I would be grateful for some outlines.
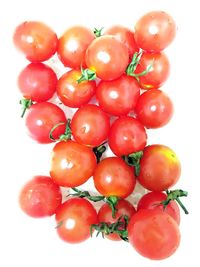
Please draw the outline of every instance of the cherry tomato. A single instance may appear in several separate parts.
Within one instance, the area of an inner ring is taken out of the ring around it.
[[[57,49],[57,45],[58,41],[57,36],[48,26],[43,23],[36,21],[26,21],[18,26],[15,31],[13,38],[15,46],[24,53],[24,54],[29,61],[34,62],[39,62],[47,60],[52,56],[53,56]]]
[[[24,98],[31,99],[32,101],[41,102],[49,100],[53,95],[55,93],[57,81],[57,77],[54,71],[48,66],[42,63],[31,63],[23,69],[18,78],[18,85],[20,90],[23,95]]]
[[[25,184],[20,193],[19,200],[21,209],[28,215],[35,218],[49,216],[53,215],[60,204],[61,204],[62,198],[61,192],[59,186],[55,184],[51,178],[46,176],[35,176],[29,181]]]
[[[49,143],[53,142],[50,138],[49,136],[52,129],[56,124],[61,123],[61,122],[66,123],[66,117],[64,113],[57,105],[47,102],[42,102],[32,105],[30,108],[26,118],[26,125],[29,132],[30,137],[37,141],[37,142],[45,144],[45,143]],[[59,126],[55,129],[53,133],[53,137],[57,140],[59,136],[65,132],[65,124]]]
[[[96,90],[96,82],[94,81],[83,81],[80,83],[76,82],[81,76],[81,71],[79,70],[71,70],[63,75],[59,80],[57,86],[57,94],[60,99],[64,105],[74,108],[78,108],[85,104],[87,104],[94,95]]]
[[[137,21],[135,28],[135,39],[138,46],[144,50],[152,52],[158,52],[164,49],[172,42],[175,37],[176,33],[176,26],[174,21],[172,17],[168,14],[162,11],[153,11],[146,14]]]
[[[95,71],[98,77],[99,78],[103,80],[111,80],[115,79],[119,77],[124,73],[129,62],[129,56],[127,47],[119,41],[113,36],[105,35],[107,36],[103,36],[99,37],[92,42],[89,46],[86,52],[86,64],[88,68]]]
[[[122,199],[120,199],[117,204],[116,207],[117,211],[115,215],[115,218],[113,218],[112,213],[111,207],[106,203],[103,205],[101,207],[98,212],[98,220],[99,222],[114,223],[123,215],[129,216],[127,217],[129,218],[133,217],[132,216],[136,211],[132,204],[126,200]],[[118,234],[114,233],[107,235],[104,236],[114,241],[118,241],[122,240],[119,236]]]
[[[97,223],[97,213],[93,206],[92,205],[88,200],[80,198],[74,198],[67,200],[64,204],[60,205],[56,212],[56,221],[58,226],[57,227],[57,232],[59,236],[63,241],[71,243],[77,243],[82,242],[86,240],[90,237],[90,226]]]
[[[135,110],[137,118],[145,127],[150,128],[158,128],[163,126],[167,124],[170,120],[173,114],[173,106],[172,102],[168,96],[163,92],[157,89],[153,89],[143,93],[139,98]]]
[[[125,198],[131,194],[135,187],[136,179],[135,181],[135,176],[132,168],[127,165],[122,159],[115,157],[109,157],[104,159],[99,163],[98,164],[96,168],[93,176],[94,180],[94,184],[98,192],[107,197],[111,196],[115,196],[123,198]]]
[[[95,36],[93,32],[89,29],[85,27],[81,26],[74,26],[65,31],[65,32],[60,38],[58,44],[58,55],[63,64],[67,67],[69,67],[75,69],[79,68],[78,69],[82,66],[85,67],[85,52],[90,43],[95,39]]]
[[[84,183],[93,175],[96,164],[96,159],[95,155],[91,149],[87,147],[70,140],[68,141],[63,141],[56,144],[53,149],[51,161],[51,167],[50,174],[55,183],[61,186],[70,187],[75,187],[80,185]]]
[[[174,200],[170,201],[168,205],[164,208],[163,204],[161,202],[165,201],[167,199],[167,195],[165,193],[161,192],[150,192],[146,194],[139,200],[137,210],[146,209],[157,209],[165,212],[173,218],[177,223],[178,224],[180,224],[180,211],[178,205]]]
[[[151,210],[145,209],[147,210],[141,210],[134,214],[131,219],[128,226],[128,236],[130,244],[135,248],[138,253],[147,258],[155,260],[159,260],[164,259],[170,256],[175,252],[179,245],[180,241],[180,233],[178,225],[172,217],[166,213],[157,209]]]
[[[146,145],[147,135],[145,130],[142,124],[136,119],[132,117],[125,116],[115,120],[111,127],[108,140],[109,145],[114,154],[118,156],[129,155],[129,154],[143,150]]]
[[[90,104],[88,104],[84,106],[77,110],[72,119],[71,124],[71,128],[74,139],[79,143],[85,145],[89,146],[94,147],[101,145],[107,138],[108,136],[110,125],[109,117],[101,110],[98,106]]]
[[[119,78],[115,80],[111,81],[100,81],[100,82],[97,87],[97,91],[96,94],[99,104],[104,111],[112,115],[119,116],[123,115],[127,115],[129,112],[134,110],[138,99],[140,94],[140,88],[138,83],[136,79],[132,77],[128,76],[124,74]]]
[[[144,149],[143,156],[140,161],[140,173],[137,178],[141,185],[149,190],[154,191],[162,191],[166,190],[174,185],[178,180],[180,176],[181,172],[181,166],[178,158],[174,151],[168,147],[163,145],[152,145],[148,146]]]

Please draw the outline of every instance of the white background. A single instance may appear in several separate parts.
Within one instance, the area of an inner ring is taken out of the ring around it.
[[[0,266],[25,266],[29,267],[38,266],[84,266],[88,265],[99,266],[121,266],[125,264],[129,266],[179,266],[193,262],[194,266],[200,266],[199,253],[199,240],[200,236],[199,225],[199,173],[200,160],[199,153],[200,149],[199,142],[200,90],[199,85],[200,69],[199,65],[200,59],[199,55],[200,43],[199,32],[200,19],[198,1],[153,0],[149,1],[139,0],[106,1],[86,0],[80,1],[76,0],[66,1],[68,0],[44,1],[40,0],[18,1],[5,0],[0,2],[0,98],[0,125],[1,129],[0,134],[0,177],[0,241],[1,249]],[[188,199],[182,199],[191,213],[187,216],[182,213],[181,229],[182,237],[181,244],[177,252],[171,257],[163,261],[156,262],[148,260],[138,255],[129,244],[121,242],[114,242],[94,238],[79,245],[69,245],[59,240],[54,228],[54,218],[39,220],[35,220],[23,214],[18,206],[18,193],[23,183],[33,176],[39,174],[48,175],[50,151],[53,145],[39,146],[27,136],[24,123],[20,116],[21,111],[18,103],[20,96],[16,84],[16,79],[19,72],[28,62],[13,48],[12,37],[14,28],[20,23],[26,20],[40,20],[51,26],[59,36],[69,26],[75,24],[81,24],[91,27],[105,27],[115,24],[122,24],[133,29],[137,19],[146,12],[153,10],[163,10],[169,12],[177,22],[178,28],[177,38],[167,51],[171,64],[171,76],[163,88],[173,99],[175,106],[175,113],[171,122],[164,128],[149,132],[149,144],[158,143],[168,145],[176,151],[182,163],[182,176],[177,186],[189,191]]]

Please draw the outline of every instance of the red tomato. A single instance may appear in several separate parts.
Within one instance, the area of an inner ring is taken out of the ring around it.
[[[31,99],[32,101],[41,102],[49,100],[53,95],[55,93],[57,81],[57,77],[54,71],[48,66],[42,63],[31,63],[23,69],[18,78],[18,85],[20,90],[23,95],[23,97],[27,99]]]
[[[94,180],[94,184],[98,192],[107,197],[111,196],[115,196],[123,198],[125,198],[131,194],[135,187],[136,179],[135,181],[135,176],[132,168],[127,165],[122,159],[115,157],[109,157],[104,159],[99,163],[98,164],[96,168],[93,176]]]
[[[119,116],[123,115],[127,115],[129,112],[134,110],[138,99],[140,94],[140,88],[138,83],[135,78],[128,76],[124,74],[119,78],[115,80],[111,81],[100,81],[100,82],[97,87],[97,91],[96,94],[99,104],[104,111],[112,115]]]
[[[28,215],[35,218],[49,216],[53,215],[60,204],[61,204],[62,198],[61,192],[59,186],[55,184],[51,178],[46,176],[34,176],[33,179],[26,183],[22,189],[20,193],[19,200],[21,209]]]
[[[39,62],[47,60],[52,56],[53,56],[57,49],[57,45],[58,41],[57,36],[48,26],[43,23],[36,21],[26,21],[18,26],[15,31],[13,38],[14,43],[17,48],[22,52],[23,52],[27,59],[32,62]]]
[[[141,185],[149,190],[154,191],[162,191],[166,190],[174,185],[178,180],[180,176],[181,172],[181,166],[178,158],[174,151],[168,147],[163,145],[152,145],[148,146],[144,149],[143,156],[140,161],[140,173],[137,178]]]
[[[71,128],[74,139],[79,143],[85,145],[93,147],[99,146],[100,145],[107,139],[110,126],[110,123],[109,118],[98,106],[90,104],[88,104],[84,106],[77,110],[72,119],[71,124]]]
[[[160,203],[164,201],[167,199],[167,195],[165,193],[161,192],[150,192],[146,194],[139,200],[137,210],[146,209],[153,209],[160,210],[165,212],[169,215],[179,224],[180,224],[180,211],[178,205],[174,200],[170,201],[168,205],[164,208],[163,204]]]
[[[117,211],[115,215],[115,218],[113,218],[112,213],[111,207],[106,203],[103,205],[101,207],[98,212],[98,220],[99,222],[114,223],[123,215],[127,215],[130,219],[132,216],[136,211],[132,204],[126,200],[122,199],[120,199],[117,204],[116,207]],[[119,236],[118,234],[114,233],[107,235],[104,236],[114,241],[118,241],[122,240]]]
[[[180,241],[180,233],[178,225],[172,217],[166,213],[162,211],[156,209],[152,210],[145,209],[147,210],[141,210],[134,214],[131,219],[128,226],[128,236],[130,244],[135,248],[138,253],[145,257],[155,260],[159,260],[164,259],[170,256],[175,252],[179,245]]]
[[[139,81],[140,85],[141,88],[146,90],[151,89],[155,89],[160,87],[164,84],[168,77],[170,72],[170,65],[169,61],[167,57],[163,52],[157,53],[146,53],[144,52],[141,57],[138,65],[134,73],[138,74],[144,71],[151,65],[150,71],[145,75],[139,77]]]
[[[59,236],[63,241],[71,243],[77,243],[82,242],[86,240],[90,237],[90,226],[97,223],[97,213],[96,211],[90,202],[85,199],[79,198],[74,198],[67,200],[64,204],[60,205],[56,212],[56,221],[58,226],[57,228],[57,232]]]
[[[89,29],[85,27],[81,26],[74,26],[65,31],[65,32],[60,38],[58,44],[58,55],[63,64],[67,67],[78,69],[82,66],[85,67],[85,52],[90,43],[95,39],[95,36],[93,32]]]
[[[174,21],[172,17],[168,14],[162,11],[154,11],[146,14],[142,17],[139,20],[136,24],[135,29],[135,39],[138,46],[144,50],[152,52],[158,52],[164,49],[172,42],[175,37],[176,33],[176,26]]]
[[[127,47],[115,38],[115,37],[107,35],[108,36],[103,36],[99,37],[92,42],[88,48],[86,52],[86,64],[88,68],[95,71],[98,77],[99,78],[103,80],[111,80],[115,79],[119,77],[124,73],[129,62],[129,56]]]
[[[51,167],[50,174],[55,183],[61,186],[70,187],[75,187],[80,185],[84,183],[93,175],[96,164],[96,159],[95,155],[91,149],[87,147],[70,140],[68,141],[63,141],[56,144],[53,149],[51,161]]]
[[[145,127],[150,128],[158,128],[163,126],[167,124],[170,120],[173,114],[173,106],[172,102],[168,96],[163,92],[157,89],[154,89],[147,91],[140,96],[135,109],[136,114],[137,118]]]
[[[114,154],[118,156],[129,155],[129,154],[143,150],[146,145],[147,135],[145,130],[142,124],[136,119],[132,117],[125,116],[115,120],[111,127],[108,140],[109,145]]]
[[[64,105],[74,108],[78,108],[85,104],[87,104],[94,95],[96,90],[96,82],[94,81],[83,81],[80,83],[76,82],[81,76],[81,71],[79,70],[71,70],[63,75],[58,81],[57,88],[57,95]]]
[[[65,123],[67,122],[66,117],[64,113],[57,105],[47,102],[43,102],[32,105],[30,108],[26,118],[26,125],[28,129],[30,137],[40,143],[49,143],[54,142],[50,139],[49,135],[52,128],[57,124],[62,122]],[[66,125],[61,125],[55,129],[53,133],[53,137],[57,140],[59,136],[65,132],[65,129]]]

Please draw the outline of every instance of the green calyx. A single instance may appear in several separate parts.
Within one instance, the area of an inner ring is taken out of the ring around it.
[[[102,36],[102,30],[105,28],[103,27],[99,29],[95,28],[94,28],[93,32],[97,38],[101,36]]]
[[[22,111],[21,118],[23,118],[27,109],[29,109],[33,103],[31,99],[21,99],[19,102],[22,107]]]
[[[54,141],[66,141],[71,140],[71,136],[72,134],[70,126],[71,120],[72,119],[68,119],[67,122],[67,124],[65,122],[61,122],[53,126],[49,134],[49,138]],[[60,135],[61,136],[57,139],[56,140],[53,136],[53,133],[55,129],[62,125],[65,125],[66,124],[66,128],[64,134]]]
[[[133,166],[135,170],[135,175],[138,176],[139,176],[140,172],[140,161],[143,155],[143,151],[139,151],[134,153],[127,155],[129,156],[122,156],[122,158],[129,166]]]
[[[88,69],[83,69],[81,66],[81,74],[82,74],[81,76],[77,81],[78,84],[84,81],[91,81],[96,79],[96,72],[92,70]]]
[[[106,150],[106,146],[104,145],[108,142],[104,142],[104,143],[97,147],[93,148],[93,151],[96,156],[97,162],[98,163],[99,163],[101,158],[103,154]]]

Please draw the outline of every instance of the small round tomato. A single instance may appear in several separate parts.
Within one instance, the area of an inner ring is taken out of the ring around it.
[[[96,164],[96,159],[95,155],[91,149],[87,147],[70,140],[68,141],[63,141],[56,144],[53,149],[51,160],[51,167],[50,174],[52,178],[55,183],[61,186],[68,187],[75,187],[80,185],[84,183],[93,175]]]
[[[167,124],[170,120],[173,114],[173,106],[172,102],[168,96],[163,92],[157,89],[153,89],[145,92],[140,96],[135,109],[136,116],[137,118],[145,127],[150,128],[158,128],[163,126]]]
[[[153,11],[146,14],[138,20],[138,21],[135,26],[135,39],[138,46],[144,50],[152,52],[158,52],[164,49],[172,42],[175,37],[176,33],[176,26],[174,21],[172,17],[168,14],[162,11]]]
[[[124,73],[129,62],[129,55],[127,47],[113,36],[105,35],[107,36],[101,36],[96,39],[91,43],[86,51],[86,64],[88,68],[95,71],[97,76],[101,79],[104,80],[111,80],[115,79],[119,77]]]
[[[122,199],[120,199],[117,204],[116,207],[117,211],[115,215],[115,218],[113,218],[112,214],[112,210],[110,206],[106,203],[103,205],[101,207],[98,212],[98,221],[101,222],[105,222],[109,224],[114,223],[122,216],[126,215],[129,218],[133,217],[132,216],[136,211],[132,204],[126,200]],[[111,240],[115,241],[119,241],[122,240],[119,236],[118,234],[114,233],[107,235],[104,236]]]
[[[101,145],[107,138],[108,136],[110,125],[109,117],[101,110],[98,106],[90,104],[88,104],[84,106],[77,110],[73,117],[71,122],[71,126],[72,134],[74,138],[78,143],[89,146],[94,147]]]
[[[31,99],[32,101],[41,102],[49,100],[53,95],[55,93],[57,81],[57,77],[54,71],[48,66],[42,63],[31,63],[23,69],[18,78],[18,85],[20,90],[23,95],[23,97],[27,99]]]
[[[65,32],[60,38],[58,44],[58,55],[62,63],[67,67],[69,67],[75,69],[79,68],[78,69],[82,66],[85,67],[85,52],[90,43],[95,39],[95,36],[93,32],[89,29],[85,27],[81,26],[74,26],[65,31]]]
[[[165,193],[161,192],[150,192],[146,194],[139,200],[137,210],[146,209],[157,209],[165,212],[169,215],[179,224],[180,224],[180,211],[177,203],[174,201],[173,200],[168,203],[166,207],[164,207],[164,206],[161,202],[165,201],[167,199],[167,195]]]
[[[181,172],[181,167],[180,162],[177,156],[173,150],[166,146],[162,145],[152,145],[146,147],[143,152],[143,155],[140,161],[140,173],[137,178],[141,185],[147,189],[153,191],[164,191],[173,186],[178,180],[180,176]]]
[[[170,70],[170,64],[168,59],[164,52],[156,53],[149,53],[143,52],[138,65],[134,73],[138,74],[144,71],[150,66],[152,66],[151,67],[148,73],[144,75],[139,77],[139,81],[140,85],[141,88],[146,90],[151,89],[155,89],[161,87],[165,82],[169,76]]]
[[[93,176],[94,182],[94,184],[98,192],[107,197],[111,196],[122,197],[120,198],[125,198],[131,194],[135,187],[136,182],[134,173],[132,168],[127,165],[122,159],[115,157],[109,157],[104,159],[98,163]]]
[[[55,125],[61,122],[65,124],[59,126],[55,129],[53,133],[53,137],[57,140],[59,136],[65,132],[66,122],[67,122],[66,117],[64,113],[57,105],[47,102],[40,102],[42,103],[33,104],[30,108],[26,118],[26,125],[29,132],[30,137],[37,141],[37,142],[45,144],[45,143],[49,143],[53,142],[50,138],[49,136],[52,129]]]
[[[60,238],[64,241],[70,243],[77,243],[82,242],[86,240],[90,237],[90,226],[97,223],[97,213],[93,206],[92,205],[88,200],[80,198],[74,198],[67,200],[64,204],[60,205],[56,212],[56,217],[55,217],[57,224],[57,232]]]
[[[143,150],[146,145],[147,137],[147,135],[145,129],[141,123],[136,119],[132,117],[125,116],[115,120],[111,127],[108,140],[108,143],[110,147],[114,154],[118,156],[129,155],[129,154]]]
[[[79,84],[77,80],[81,77],[81,71],[79,70],[71,70],[63,75],[58,81],[57,88],[57,95],[64,105],[74,108],[78,108],[85,104],[87,104],[91,99],[94,95],[96,90],[96,82],[94,81],[83,81]]]
[[[62,198],[61,192],[59,186],[55,184],[51,178],[46,176],[34,176],[33,179],[26,183],[22,189],[20,193],[19,200],[21,209],[28,215],[32,217],[37,218],[53,215],[60,204],[61,204]]]
[[[128,76],[124,74],[119,78],[115,80],[111,81],[102,81],[98,84],[97,89],[96,96],[99,103],[99,104],[104,111],[112,115],[119,116],[123,115],[127,115],[129,112],[134,110],[138,99],[140,94],[140,88],[138,83],[136,79],[132,77]]]
[[[131,219],[128,226],[128,236],[130,244],[135,248],[138,253],[147,258],[155,260],[159,260],[164,259],[170,256],[175,252],[179,245],[180,241],[180,233],[178,225],[172,217],[166,213],[162,211],[158,210],[151,210],[145,209],[147,210],[141,210],[134,214]]]
[[[48,26],[41,22],[35,21],[26,21],[18,26],[15,31],[13,38],[15,46],[22,52],[23,52],[27,59],[32,62],[39,62],[47,60],[52,56],[53,56],[57,49],[57,45],[58,41],[57,36]]]

